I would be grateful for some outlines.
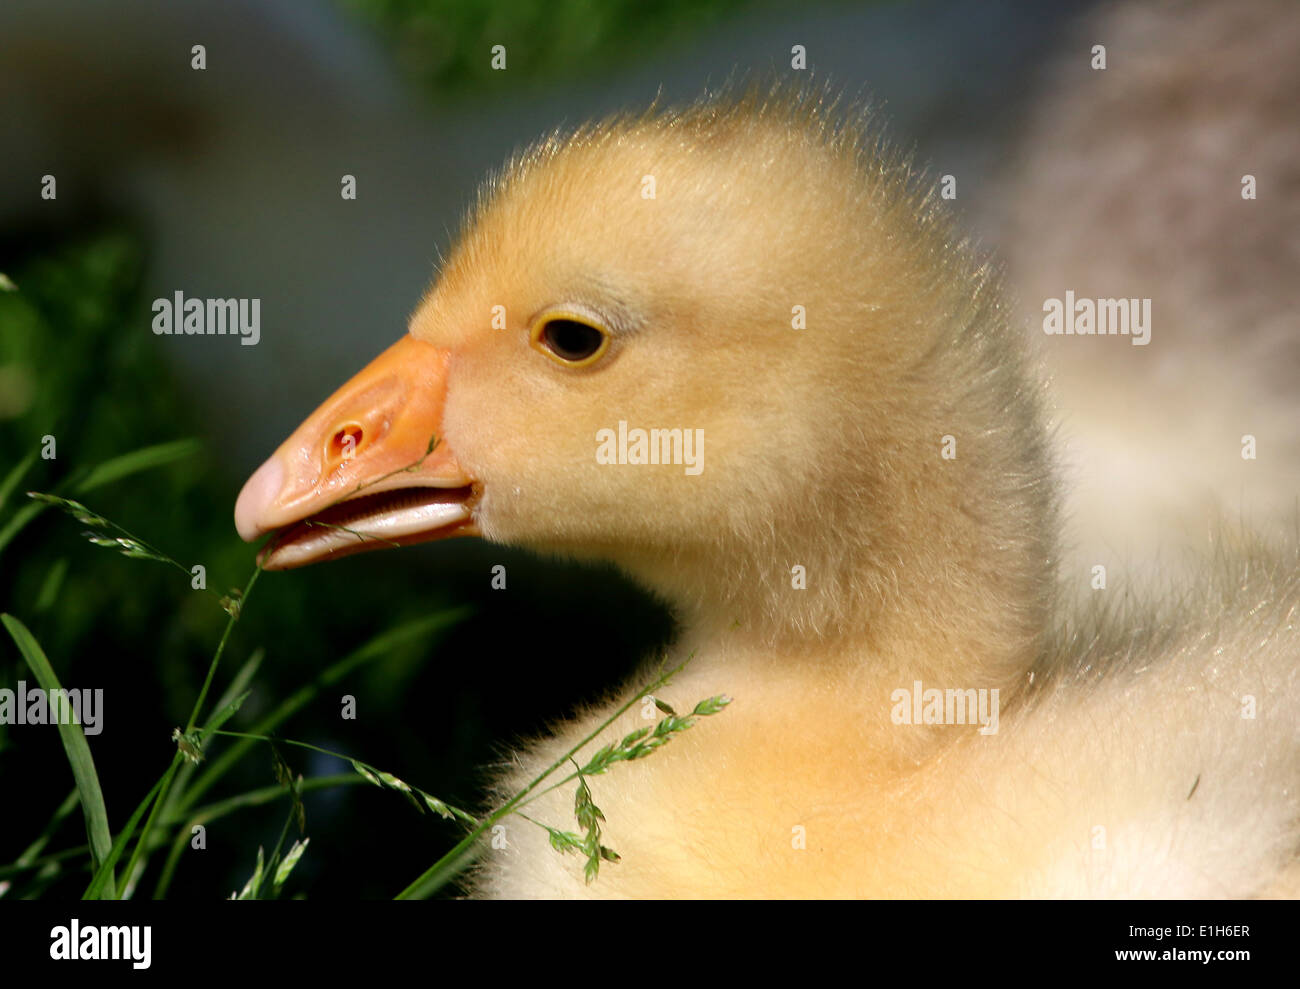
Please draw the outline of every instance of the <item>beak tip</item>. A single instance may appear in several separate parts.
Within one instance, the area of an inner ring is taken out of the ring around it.
[[[284,479],[284,471],[277,457],[273,456],[258,468],[245,484],[237,499],[234,515],[236,529],[243,540],[250,543],[274,527],[262,523],[270,507],[281,491]]]

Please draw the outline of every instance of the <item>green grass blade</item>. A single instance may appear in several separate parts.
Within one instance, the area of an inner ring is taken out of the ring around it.
[[[66,577],[69,567],[68,557],[60,557],[51,568],[40,588],[33,610],[38,615],[43,614],[51,609],[56,602]]]
[[[47,507],[38,503],[29,503],[18,509],[6,524],[0,531],[0,553],[24,527]]]
[[[250,685],[265,656],[265,651],[258,647],[239,670],[230,685],[217,701],[215,706],[218,711],[222,711],[234,703],[236,699],[249,692]],[[191,780],[198,766],[187,760],[176,776],[163,811],[163,821],[169,820],[180,804],[188,789]],[[209,724],[203,730],[204,738],[212,729],[213,725]]]
[[[327,668],[311,683],[297,690],[265,717],[250,728],[249,735],[269,734],[292,715],[312,701],[322,689],[335,683],[364,663],[386,656],[398,645],[412,639],[453,625],[469,614],[469,607],[458,607],[439,612],[401,625],[370,640]],[[241,739],[210,762],[209,767],[188,790],[179,806],[182,810],[190,806],[216,783],[256,742],[251,739]]]
[[[8,498],[35,461],[37,456],[37,451],[33,450],[12,469],[8,473],[0,484],[0,509],[4,506]]]
[[[184,439],[155,445],[110,459],[90,469],[74,486],[75,492],[82,494],[141,471],[164,465],[191,455],[201,449],[201,444],[196,439]],[[17,510],[0,532],[0,553],[4,550],[20,531],[46,508],[44,504],[30,503]],[[5,480],[6,485],[15,472],[11,471]],[[64,485],[55,485],[54,491],[58,492]]]
[[[58,728],[73,773],[86,821],[88,838],[95,864],[102,868],[112,849],[113,844],[103,797],[93,760],[84,733],[77,724],[59,723]],[[40,646],[25,625],[15,617],[5,614],[0,617],[40,685],[48,692],[61,689],[57,676]],[[103,889],[111,898],[115,887],[111,866],[106,872]]]
[[[266,655],[263,649],[257,648],[239,670],[230,685],[217,701],[215,707],[220,712],[233,705],[238,697],[240,704],[249,691],[251,682]],[[191,780],[198,766],[187,760],[177,774],[163,810],[163,821],[169,820],[180,804],[188,789]],[[203,728],[201,736],[205,737],[216,726],[209,724]]]
[[[177,813],[162,818],[160,827],[171,827],[181,824],[204,824],[244,808],[260,806],[286,797],[286,788],[278,784],[243,793],[195,809],[185,814]],[[56,863],[87,854],[89,846],[82,845],[29,858],[32,848],[17,862],[0,868],[0,883],[19,874],[37,869],[49,863]],[[303,793],[343,786],[369,785],[355,772],[303,779],[301,787]],[[191,838],[189,830],[177,831],[176,838],[183,850]],[[160,834],[153,841],[154,848],[161,847],[169,838]],[[69,797],[74,810],[78,803],[75,789]]]
[[[178,811],[174,817],[164,817],[163,826],[188,824],[177,831],[153,896],[155,900],[164,899],[169,888],[182,855],[191,840],[193,826],[203,824],[239,809],[260,805],[286,797],[286,787],[277,785],[243,793],[231,798],[186,812]],[[301,792],[306,793],[314,790],[362,784],[367,781],[354,774],[341,774],[305,779],[301,785]],[[0,878],[5,874],[0,869]]]
[[[244,701],[251,692],[250,684],[260,666],[265,654],[264,649],[258,647],[237,673],[229,687],[218,699],[214,707],[217,713],[204,725],[199,730],[200,737],[206,740],[207,736],[227,721]]]
[[[251,683],[265,657],[265,650],[258,646],[237,672],[231,683],[218,699],[213,708],[218,711],[222,710],[235,701],[236,698],[249,692]],[[211,730],[211,726],[205,726],[205,734]]]
[[[152,829],[161,809],[170,806],[170,787],[186,759],[179,747],[168,769],[133,815],[123,834],[128,836],[147,807],[150,812],[142,825],[140,835],[133,849],[126,868],[128,895],[134,891],[134,877],[138,877],[137,867],[143,854],[152,847]],[[192,732],[200,715],[217,669],[240,613],[238,609],[228,609],[228,618],[183,733]],[[262,570],[259,564],[243,588],[243,600],[247,600]],[[126,842],[120,839],[121,845],[115,842],[113,856],[119,855]],[[102,878],[98,874],[92,882],[92,889]],[[159,795],[157,800],[153,801],[154,793]]]
[[[116,898],[111,886],[111,871],[134,834],[139,821],[154,802],[155,798],[171,779],[177,768],[182,757],[177,753],[168,771],[154,785],[138,806],[114,842],[106,859],[96,871],[82,898],[86,900]],[[130,872],[128,868],[128,881]]]
[[[175,817],[163,821],[168,826],[184,823],[207,823],[237,810],[266,804],[286,797],[286,789],[283,785],[277,784],[242,793],[186,812],[178,812]],[[328,789],[340,786],[362,785],[368,782],[354,773],[344,773],[304,779],[300,787],[304,793],[322,789]]]
[[[4,884],[12,876],[16,876],[26,872],[38,870],[52,864],[57,865],[68,859],[85,859],[89,851],[89,845],[80,845],[44,855],[25,861],[19,862],[6,866],[0,866],[0,884]],[[78,802],[74,790],[73,797],[74,808]],[[83,860],[82,867],[87,865]]]
[[[142,471],[165,465],[195,454],[202,448],[198,439],[188,438],[146,447],[105,461],[94,467],[75,487],[77,494],[84,494],[103,486]]]
[[[398,894],[394,899],[422,899],[430,896],[449,881],[470,862],[477,851],[477,843],[498,821],[526,805],[540,786],[643,698],[651,696],[685,668],[694,656],[693,651],[684,661],[672,669],[662,672],[610,715],[591,732],[544,770],[527,785],[481,822],[454,847]],[[692,716],[707,716],[723,709],[730,700],[720,695],[697,704]],[[636,733],[625,737],[622,744],[634,744],[640,735]],[[679,728],[664,729],[675,732],[691,727],[687,723]],[[668,721],[690,721],[691,717],[680,719],[673,715]]]
[[[9,868],[0,868],[0,898],[7,894],[10,884],[3,880],[10,870],[15,874],[32,867],[34,863],[40,860],[41,855],[49,841],[62,823],[79,806],[78,791],[74,787],[52,816],[43,831]],[[84,854],[87,848],[83,848],[80,854]]]
[[[199,738],[205,738],[211,733],[218,730],[229,718],[233,716],[251,693],[251,691],[247,691],[221,708],[206,725],[199,729]]]

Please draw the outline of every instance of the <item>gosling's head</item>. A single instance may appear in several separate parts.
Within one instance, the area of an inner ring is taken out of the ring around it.
[[[870,136],[859,112],[841,113],[820,93],[716,99],[682,110],[621,117],[542,141],[488,182],[434,283],[410,320],[408,334],[324,404],[247,483],[235,512],[246,540],[288,526],[263,553],[267,567],[287,567],[369,549],[462,534],[563,554],[614,560],[678,603],[707,596],[710,587],[743,597],[773,579],[787,583],[792,563],[821,568],[822,588],[894,582],[908,536],[933,528],[930,497],[958,496],[971,476],[939,459],[942,434],[961,433],[971,458],[999,459],[988,437],[1021,432],[1033,416],[1007,415],[1018,387],[1018,363],[982,273],[965,259],[929,197],[917,193],[906,164]],[[879,566],[862,568],[848,545],[868,547]]]

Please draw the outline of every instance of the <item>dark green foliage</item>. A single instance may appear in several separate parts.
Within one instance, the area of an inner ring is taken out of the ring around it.
[[[662,0],[650,4],[631,0],[369,0],[340,0],[342,6],[375,24],[391,42],[401,67],[429,90],[443,94],[527,88],[540,81],[587,80],[634,55],[643,56],[668,45],[692,39],[732,11],[754,5],[751,0]],[[492,70],[492,48],[498,44],[506,47],[506,71]]]

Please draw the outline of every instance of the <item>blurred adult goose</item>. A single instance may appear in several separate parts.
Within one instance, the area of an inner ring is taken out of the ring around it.
[[[685,109],[618,118],[542,141],[490,182],[404,336],[321,406],[246,483],[235,510],[245,540],[277,532],[262,553],[266,567],[281,568],[463,534],[573,557],[612,561],[673,607],[681,628],[675,652],[695,659],[662,695],[675,706],[726,693],[733,704],[653,755],[590,780],[609,844],[623,856],[587,885],[578,857],[554,853],[541,829],[516,820],[504,850],[484,850],[475,888],[491,896],[1243,896],[1295,891],[1300,783],[1294,572],[1257,551],[1225,552],[1205,588],[1162,610],[1075,607],[1058,589],[1056,493],[1035,367],[1006,317],[997,282],[958,239],[934,198],[856,112],[842,112],[818,93],[711,99]],[[525,748],[501,787],[508,791],[576,742],[606,715],[596,707]],[[534,803],[530,816],[572,828],[573,785]],[[633,709],[609,738],[645,723]]]

